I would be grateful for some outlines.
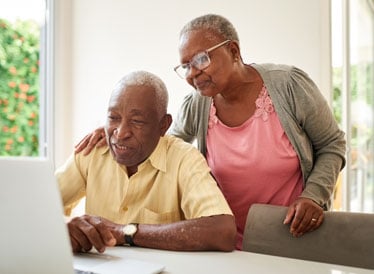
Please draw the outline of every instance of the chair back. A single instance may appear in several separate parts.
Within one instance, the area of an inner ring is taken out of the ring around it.
[[[324,221],[318,229],[312,232],[307,233],[300,237],[293,237],[289,230],[289,225],[284,225],[283,222],[287,212],[287,207],[261,204],[253,204],[248,213],[243,239],[243,250],[246,251],[293,258],[307,260],[365,268],[374,269],[374,214],[364,213],[342,212],[330,211],[324,212],[325,216]]]

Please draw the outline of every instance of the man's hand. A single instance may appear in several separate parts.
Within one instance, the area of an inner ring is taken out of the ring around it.
[[[290,232],[293,236],[298,237],[310,231],[317,229],[322,223],[324,219],[324,215],[323,210],[319,205],[312,200],[307,198],[298,198],[289,206],[287,214],[284,221],[284,224],[290,224]]]
[[[75,253],[80,252],[88,252],[94,247],[98,252],[103,253],[106,247],[111,246],[119,245],[124,243],[122,228],[122,225],[116,224],[110,221],[100,217],[87,215],[82,216],[74,218],[67,224],[68,228],[73,252]]]
[[[105,136],[105,132],[104,127],[101,127],[96,129],[91,133],[87,134],[75,147],[75,153],[78,153],[84,150],[83,155],[88,155],[96,145],[96,147],[101,147],[106,145],[107,144]]]

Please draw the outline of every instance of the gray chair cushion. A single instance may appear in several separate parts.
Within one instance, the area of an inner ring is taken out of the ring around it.
[[[298,238],[292,236],[289,231],[289,225],[284,225],[283,221],[286,215],[287,207],[258,204],[253,204],[248,213],[243,242],[243,250],[253,252],[286,257],[351,266],[374,269],[374,214],[364,213],[340,212],[325,212],[325,218],[323,223],[320,228],[312,232],[306,234]]]

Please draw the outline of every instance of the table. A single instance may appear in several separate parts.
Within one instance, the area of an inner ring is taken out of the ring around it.
[[[217,274],[221,273],[230,274],[252,273],[261,274],[277,273],[298,274],[322,274],[326,273],[335,274],[354,274],[352,273],[363,274],[374,273],[374,270],[323,263],[294,259],[241,251],[225,252],[192,252],[170,251],[152,249],[136,247],[113,247],[107,249],[103,255],[109,256],[140,260],[153,263],[163,264],[165,267],[163,274],[192,274],[201,273],[208,274],[212,273]],[[79,256],[74,255],[74,264],[81,263]],[[92,260],[97,260],[93,257]]]

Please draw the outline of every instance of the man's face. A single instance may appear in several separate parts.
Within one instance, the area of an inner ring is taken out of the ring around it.
[[[106,127],[105,127],[109,146],[114,159],[120,164],[125,165],[129,171],[136,172],[138,165],[148,158],[158,144],[159,139],[164,133],[161,128],[162,118],[157,111],[156,106],[157,102],[152,88],[145,86],[129,86],[122,90],[115,91],[112,95],[109,103]]]

